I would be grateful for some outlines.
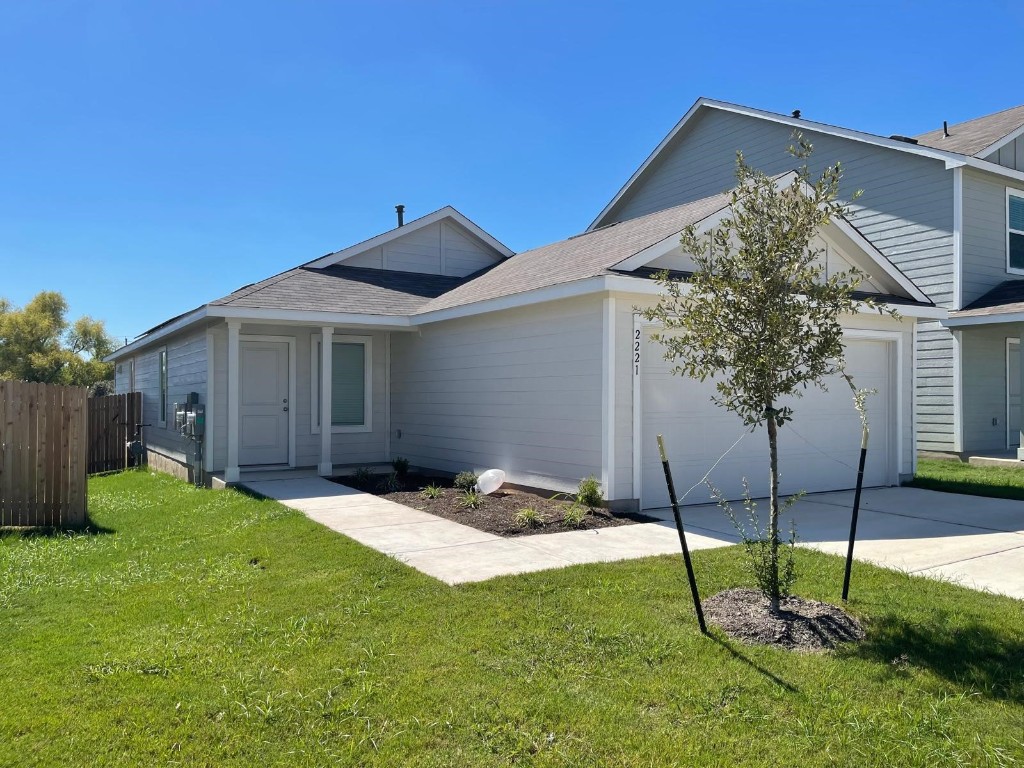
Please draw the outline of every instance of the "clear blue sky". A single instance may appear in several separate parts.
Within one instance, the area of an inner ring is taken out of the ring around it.
[[[0,3],[0,294],[21,305],[42,289],[62,290],[73,314],[101,317],[117,337],[129,336],[244,284],[392,228],[395,203],[405,203],[409,219],[451,203],[517,252],[573,234],[586,226],[696,98],[703,95],[781,112],[800,107],[805,117],[885,134],[910,134],[1024,103],[1015,85],[1024,28],[1024,6],[1010,2],[975,2],[955,13],[938,2],[580,2],[210,2],[33,2]]]

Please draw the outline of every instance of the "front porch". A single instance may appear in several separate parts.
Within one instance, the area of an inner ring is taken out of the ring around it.
[[[207,331],[209,369],[207,398],[208,424],[205,469],[217,486],[282,475],[344,476],[363,466],[387,467],[391,460],[390,385],[391,328],[367,324],[343,326],[294,322],[267,324],[244,318],[230,318]]]

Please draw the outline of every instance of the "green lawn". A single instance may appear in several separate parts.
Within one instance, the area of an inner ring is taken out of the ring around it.
[[[978,466],[947,460],[921,459],[918,463],[918,469],[913,480],[905,484],[916,487],[949,492],[993,497],[1024,500],[1024,469],[990,466]]]
[[[90,481],[91,514],[98,530],[90,535],[0,538],[0,765],[511,765],[618,766],[851,765],[1012,765],[1024,762],[1024,603],[860,565],[854,571],[852,610],[868,622],[868,642],[827,656],[809,656],[742,646],[697,632],[679,557],[579,567],[451,588],[315,524],[279,505],[231,492],[198,491],[167,477],[128,473]],[[835,601],[841,580],[842,560],[801,550],[799,594]],[[694,553],[704,593],[748,582],[735,548]]]

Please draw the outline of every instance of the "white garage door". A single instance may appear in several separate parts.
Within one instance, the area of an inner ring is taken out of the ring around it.
[[[698,481],[745,430],[739,417],[709,402],[714,385],[671,374],[660,343],[646,341],[641,373],[642,507],[648,509],[668,506],[669,502],[655,436],[663,434],[678,495]],[[847,383],[838,377],[825,392],[815,389],[788,403],[794,408],[794,420],[779,430],[780,490],[785,493],[837,490],[855,487],[861,435],[860,423]],[[876,389],[879,393],[868,398],[871,437],[865,471],[865,487],[887,485],[897,481],[894,460],[895,381],[893,343],[882,340],[848,339],[846,344],[847,368],[859,388]],[[768,495],[769,473],[767,432],[763,426],[745,437],[713,471],[709,480],[731,500],[742,497],[742,479],[746,477],[756,498]],[[693,490],[685,503],[705,503],[711,498],[705,486]]]

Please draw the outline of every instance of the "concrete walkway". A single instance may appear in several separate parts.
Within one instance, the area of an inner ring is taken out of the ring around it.
[[[491,534],[316,477],[244,482],[247,488],[305,513],[312,519],[449,584],[481,581],[497,576],[537,571],[577,564],[638,558],[679,552],[678,540],[669,509],[652,513],[665,517],[661,522],[587,531],[570,531],[509,539]],[[907,488],[868,489],[863,495],[856,552],[857,558],[895,569],[956,581],[964,585],[1024,599],[1024,502],[990,499]],[[794,510],[801,545],[845,556],[852,498],[852,491],[807,496]],[[689,544],[694,550],[726,546],[738,541],[730,522],[715,505],[684,508]]]

